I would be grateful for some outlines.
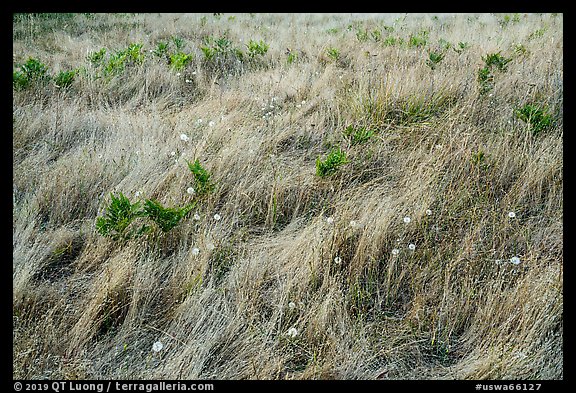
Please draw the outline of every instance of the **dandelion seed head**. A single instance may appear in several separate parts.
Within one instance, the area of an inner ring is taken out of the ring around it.
[[[510,257],[510,262],[515,265],[521,264],[520,263],[521,261],[519,257],[515,256],[511,258]]]
[[[152,349],[154,352],[158,352],[162,350],[164,346],[163,346],[162,342],[158,341],[153,344]]]
[[[136,191],[135,193],[135,197],[139,197],[141,194],[141,192],[140,191]]]
[[[297,336],[298,334],[298,330],[295,328],[294,327],[290,328],[287,332],[287,335],[293,338]]]
[[[508,217],[511,218],[515,218],[516,216],[515,212],[510,211],[508,214]]]
[[[338,256],[334,258],[334,261],[336,264],[340,264],[342,260],[340,260],[342,259]]]
[[[189,137],[185,134],[181,134],[180,137],[181,140],[187,142],[189,139]]]
[[[288,306],[290,309],[294,309],[296,306],[297,305],[293,302],[289,302]]]
[[[214,216],[214,218],[217,222],[218,221],[222,218],[221,217],[217,212]]]
[[[406,224],[411,222],[411,221],[410,217],[407,216],[403,218],[404,223],[406,223]]]
[[[408,245],[408,248],[412,251],[414,251],[416,247],[415,244],[412,243]]]
[[[195,247],[192,250],[192,255],[196,256],[199,255],[200,251],[199,248]]]
[[[193,195],[195,194],[195,191],[193,187],[188,187],[186,191],[187,191],[188,194]]]
[[[392,251],[392,254],[396,256],[397,255],[399,254],[400,250],[396,248],[395,247]]]
[[[427,215],[432,215],[432,211],[429,209],[427,209],[426,212]]]
[[[175,156],[176,154],[175,150],[174,152],[173,150],[170,154],[171,156]]]
[[[200,220],[200,215],[197,213],[195,213],[193,217],[195,221],[196,219],[196,221]]]
[[[215,124],[215,122],[213,121],[211,121],[208,123],[209,127],[213,127]]]
[[[357,223],[355,220],[351,220],[349,225],[351,225],[349,226],[353,228],[357,227],[358,224]]]
[[[334,220],[333,217],[327,217],[326,220],[328,224],[333,224]]]

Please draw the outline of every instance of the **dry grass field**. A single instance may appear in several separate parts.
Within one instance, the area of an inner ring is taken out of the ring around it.
[[[563,14],[218,14],[14,14],[13,21],[13,378],[27,379],[563,379]]]

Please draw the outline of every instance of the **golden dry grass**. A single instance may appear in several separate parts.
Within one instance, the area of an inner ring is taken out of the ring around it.
[[[13,46],[15,67],[33,56],[48,65],[51,73],[86,66],[67,90],[48,82],[13,91],[13,378],[211,379],[563,379],[563,14],[500,15],[275,14],[155,14],[129,15],[15,16]],[[119,242],[100,236],[95,229],[95,218],[104,211],[110,193],[122,192],[135,202],[137,193],[172,207],[195,199],[185,191],[194,181],[185,161],[197,158],[212,175],[217,187],[195,210],[172,231]],[[130,65],[118,76],[98,79],[85,56],[105,46],[111,54],[133,43],[143,43],[144,64]],[[249,40],[269,43],[269,52],[254,61],[229,59],[215,66],[206,61],[200,48],[207,37],[225,37],[244,51]],[[184,51],[195,57],[179,74],[148,51],[175,36],[184,39]],[[482,95],[477,77],[486,54],[498,52],[511,59],[506,72],[494,72],[494,88]],[[514,112],[526,104],[544,105],[554,117],[554,125],[537,135]],[[315,164],[335,146],[343,147],[350,162],[333,176],[319,178]],[[349,125],[377,131],[366,143],[353,145],[341,135]],[[452,44],[434,71],[426,63],[430,51],[440,51],[444,41]],[[410,46],[410,37],[422,35],[427,30],[425,46]],[[461,41],[470,45],[459,54],[453,49]],[[159,353],[151,349],[157,340],[165,345]],[[327,54],[330,47],[339,51],[338,60]],[[299,332],[293,339],[286,334],[292,326]],[[287,49],[298,56],[289,64]]]

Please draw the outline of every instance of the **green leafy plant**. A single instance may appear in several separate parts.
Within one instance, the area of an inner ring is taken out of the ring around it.
[[[144,210],[145,215],[155,222],[162,231],[163,232],[167,232],[174,228],[195,206],[195,203],[190,204],[180,208],[176,207],[172,208],[167,208],[163,206],[157,201],[149,199],[145,201]]]
[[[104,59],[106,52],[106,48],[101,48],[100,50],[95,52],[91,52],[87,57],[87,60],[94,65],[100,65]]]
[[[428,65],[433,71],[439,63],[443,60],[445,55],[442,53],[431,51],[429,54],[429,58],[426,62],[427,66]]]
[[[286,53],[287,57],[287,63],[290,64],[291,64],[297,61],[298,56],[296,52],[291,50],[292,49],[287,49]]]
[[[32,84],[40,81],[48,79],[48,67],[38,59],[30,57],[26,62],[18,67],[20,69],[13,71],[13,87],[17,90],[21,90],[26,88]]]
[[[54,81],[57,87],[62,88],[66,88],[70,86],[74,80],[75,77],[78,71],[76,70],[72,70],[68,71],[61,71],[54,77]]]
[[[316,174],[320,177],[325,177],[333,174],[337,172],[339,167],[347,163],[346,153],[339,148],[332,150],[327,156],[325,160],[321,160],[320,156],[316,160]]]
[[[428,39],[428,31],[424,30],[419,33],[419,34],[409,36],[408,45],[410,47],[422,47],[426,46]]]
[[[215,188],[215,186],[210,179],[211,175],[200,163],[198,159],[193,163],[186,161],[189,169],[192,173],[194,175],[195,187],[196,194],[200,196],[205,195],[211,193]]]
[[[106,209],[104,216],[98,217],[96,221],[96,231],[103,236],[111,238],[115,240],[122,239],[126,239],[146,232],[150,229],[145,225],[136,231],[135,230],[127,231],[127,229],[135,218],[144,216],[145,212],[141,208],[141,203],[139,202],[132,204],[129,199],[120,192],[117,197],[111,193],[110,195],[111,199],[110,203]]]
[[[539,105],[527,104],[520,108],[515,111],[516,116],[521,120],[530,125],[531,128],[534,135],[537,135],[541,132],[551,127],[554,121],[552,116],[545,107]]]
[[[338,49],[334,48],[328,48],[327,50],[327,54],[332,60],[337,61],[340,57],[340,52]]]
[[[174,36],[172,38],[172,42],[173,42],[175,46],[177,51],[181,51],[185,45],[185,41],[181,38]]]
[[[507,70],[508,63],[513,60],[510,58],[506,58],[500,54],[500,52],[489,54],[482,58],[485,63],[486,67],[492,68],[494,66],[501,72],[506,72]]]
[[[350,140],[352,146],[365,143],[374,135],[375,131],[373,130],[369,130],[363,127],[356,128],[352,126],[348,126],[342,133],[344,137]]]
[[[161,41],[157,43],[156,47],[153,51],[153,54],[158,57],[162,57],[167,56],[168,52],[169,43],[167,42]]]
[[[176,52],[178,53],[171,54],[169,58],[170,60],[170,66],[175,70],[179,71],[183,69],[191,62],[193,58],[192,54],[186,54],[182,52]]]
[[[257,56],[264,56],[267,52],[270,46],[263,41],[262,40],[258,42],[251,40],[250,40],[248,44],[246,44],[248,56],[253,59]]]
[[[454,46],[453,49],[455,51],[459,54],[461,54],[467,49],[470,47],[470,44],[466,42],[458,42],[457,46]]]
[[[488,169],[490,165],[488,161],[488,155],[482,150],[480,149],[475,152],[471,153],[471,161],[472,165],[482,170],[484,170]]]

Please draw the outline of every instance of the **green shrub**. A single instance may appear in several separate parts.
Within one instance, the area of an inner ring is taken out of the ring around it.
[[[109,237],[115,240],[122,239],[126,239],[146,232],[149,228],[144,225],[137,231],[133,229],[127,232],[127,229],[135,218],[145,216],[144,212],[141,208],[141,203],[139,202],[132,204],[129,199],[120,192],[118,198],[111,193],[111,199],[110,203],[106,209],[105,215],[97,218],[96,223],[96,231],[103,236]]]
[[[195,203],[190,204],[181,208],[168,208],[164,207],[158,202],[154,200],[146,200],[144,206],[145,215],[155,222],[162,231],[163,232],[167,232],[174,228],[195,206]]]
[[[69,71],[60,71],[56,77],[54,77],[54,81],[57,87],[62,88],[66,88],[70,86],[74,80],[75,77],[77,73],[77,70],[71,70]]]
[[[429,54],[429,58],[426,63],[432,70],[434,70],[438,64],[442,61],[445,55],[443,53],[439,53],[432,51]]]
[[[18,66],[19,70],[15,70],[13,73],[13,86],[16,90],[20,90],[24,89],[28,87],[32,84],[49,78],[47,74],[48,70],[48,67],[38,59],[30,57],[25,63]]]
[[[368,130],[363,127],[355,128],[352,126],[348,126],[342,133],[345,138],[350,140],[352,146],[365,143],[374,135],[375,131],[373,130]]]
[[[179,71],[183,69],[191,62],[193,58],[192,54],[186,54],[182,52],[176,52],[178,53],[171,54],[170,57],[170,66],[175,70]]]
[[[515,113],[518,118],[523,121],[530,125],[531,128],[534,135],[537,135],[541,132],[549,128],[553,125],[553,116],[549,114],[547,109],[543,107],[538,105],[527,104],[522,107],[516,110]]]
[[[319,156],[316,160],[316,174],[320,177],[325,177],[333,174],[337,172],[339,167],[347,163],[346,153],[339,148],[332,150],[328,155],[326,159],[322,161]]]
[[[494,66],[499,70],[497,71],[503,72],[507,71],[508,63],[513,60],[510,58],[506,58],[500,54],[500,52],[489,54],[482,58],[485,63],[486,67],[492,68]]]
[[[253,59],[256,56],[264,56],[267,52],[270,46],[263,41],[256,42],[252,40],[250,40],[248,44],[246,44],[248,56]]]
[[[198,196],[205,195],[211,193],[215,189],[215,185],[210,180],[211,175],[200,163],[198,159],[193,163],[186,161],[188,166],[190,170],[194,176],[195,184],[195,190]]]

